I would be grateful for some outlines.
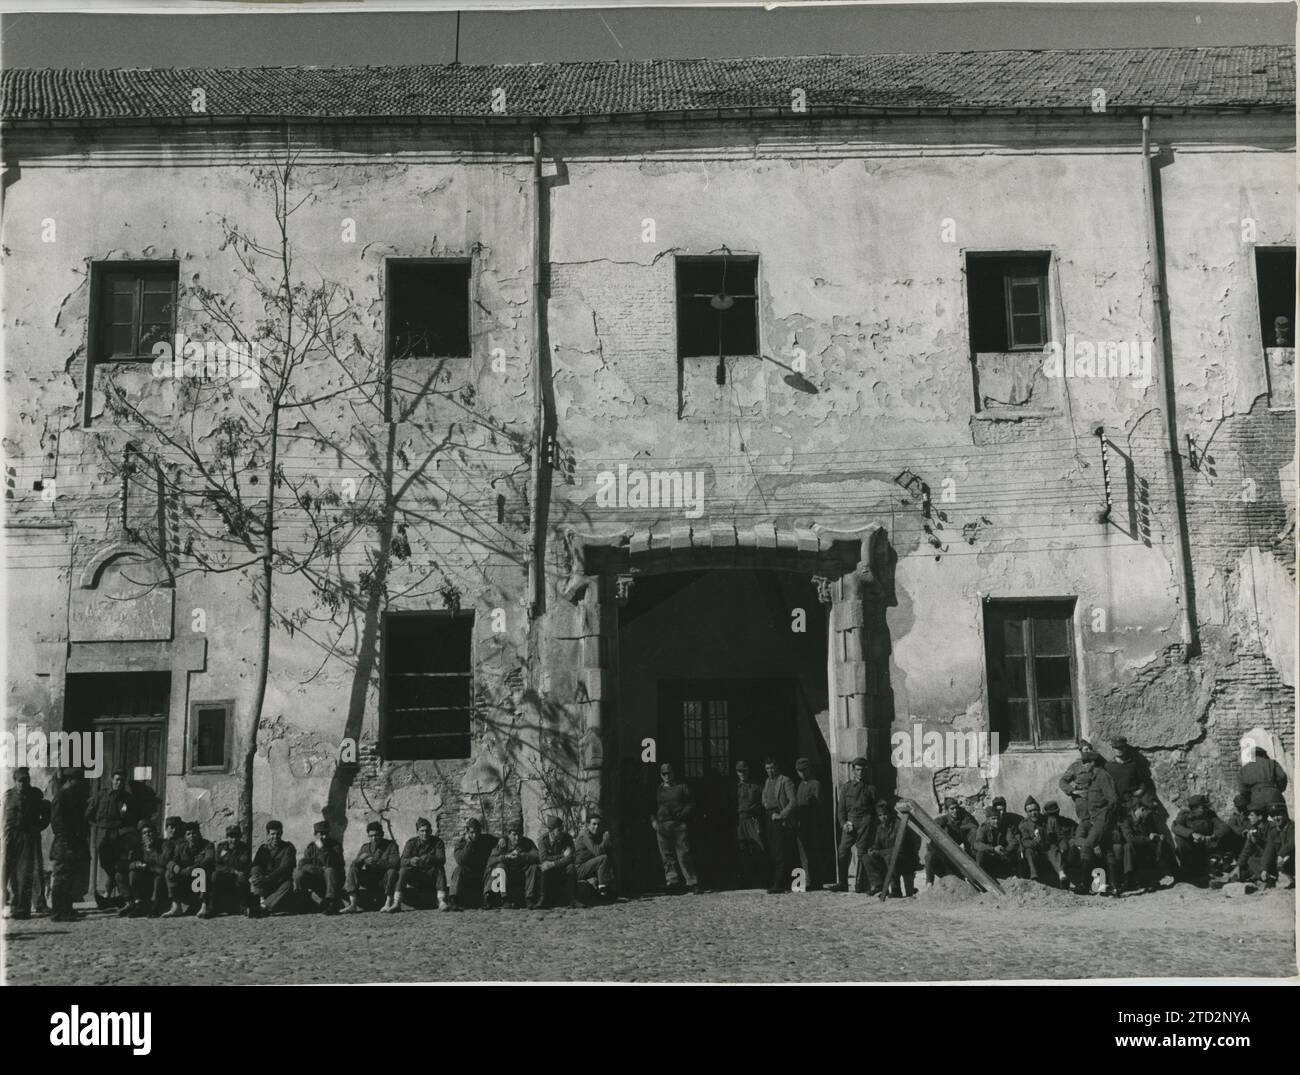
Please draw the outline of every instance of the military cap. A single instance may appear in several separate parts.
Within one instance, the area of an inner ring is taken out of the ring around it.
[[[1088,749],[1082,752],[1081,759],[1084,762],[1090,762],[1095,763],[1101,760],[1100,755],[1090,749]]]
[[[265,831],[269,832],[273,831],[283,833],[284,827],[281,821],[275,820],[269,820],[266,824]]]
[[[875,805],[877,810],[890,810],[892,806],[891,802],[886,799],[878,799]]]
[[[125,780],[127,776],[125,769],[118,768],[112,771],[110,776],[121,776]]]
[[[523,830],[522,822],[518,820],[511,820],[506,827],[506,832],[516,832],[522,834]]]
[[[1233,801],[1234,806],[1237,810],[1244,811],[1247,809],[1249,802],[1248,796],[1239,793],[1234,796]]]
[[[1028,808],[1031,804],[1037,806],[1039,805],[1036,799],[1032,795],[1027,797],[1024,803],[1024,807]]]
[[[984,809],[983,814],[986,820],[992,820],[997,818],[997,812],[994,807],[990,806]]]
[[[1189,798],[1187,804],[1189,807],[1208,806],[1208,797],[1203,794],[1195,794]]]
[[[170,816],[164,819],[164,827],[173,827],[179,829],[184,828],[185,823],[181,817],[177,816]]]
[[[147,818],[139,820],[136,826],[138,831],[142,832],[147,829],[154,830],[156,831],[156,827],[152,819]]]
[[[1249,814],[1257,814],[1261,816],[1268,816],[1270,811],[1269,807],[1265,805],[1250,805],[1246,811]]]
[[[1007,804],[1005,797],[997,796],[992,801],[993,806],[1001,805],[1005,807]]]
[[[1127,747],[1129,743],[1125,735],[1119,735],[1114,737],[1110,741],[1111,745],[1115,747]]]
[[[320,821],[313,824],[313,834],[323,834],[328,835],[329,831],[329,826],[327,822],[323,821]]]
[[[547,820],[546,825],[549,831],[559,831],[563,826],[563,820],[558,816],[552,816]]]
[[[192,821],[185,824],[184,828],[186,832],[201,832],[201,826],[199,822],[195,821]]]
[[[228,837],[239,837],[243,834],[240,825],[231,825],[226,827],[225,834]]]
[[[795,766],[796,770],[803,769],[811,769],[811,761],[806,757],[801,757],[795,760]]]
[[[373,832],[377,832],[382,836],[384,830],[381,822],[377,821],[373,821],[367,824],[366,829],[367,834]],[[328,831],[327,825],[324,831]]]
[[[428,827],[431,831],[433,827],[427,818],[417,818],[416,825],[417,830],[421,827]]]
[[[1270,816],[1283,817],[1287,817],[1288,813],[1286,803],[1281,801],[1271,804],[1268,808],[1268,812]]]
[[[851,763],[852,767],[861,767],[866,768],[869,764],[865,757],[860,756],[853,759]]]
[[[14,769],[13,773],[16,778],[19,774],[30,776],[30,771],[28,766],[19,766]]]
[[[1088,739],[1079,739],[1079,747],[1081,751],[1087,752],[1093,750],[1093,745]]]
[[[942,805],[943,809],[947,809],[951,806],[959,805],[956,798],[950,796],[944,798]]]
[[[1059,804],[1053,800],[1049,800],[1043,805],[1042,809],[1045,814],[1059,814],[1060,810]]]

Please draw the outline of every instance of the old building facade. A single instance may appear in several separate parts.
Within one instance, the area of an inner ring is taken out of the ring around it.
[[[1198,790],[1229,797],[1246,733],[1291,759],[1295,710],[1294,53],[1263,47],[361,70],[6,72],[4,184],[9,727],[105,731],[113,757],[156,785],[167,809],[215,828],[235,816],[258,679],[257,556],[195,459],[221,460],[253,519],[278,490],[271,652],[252,773],[255,825],[275,815],[299,835],[324,814],[352,847],[375,813],[403,837],[426,815],[448,836],[472,813],[490,825],[600,804],[622,838],[627,873],[651,885],[655,859],[644,816],[657,758],[674,760],[715,816],[736,760],[805,756],[835,781],[864,753],[878,785],[932,807],[943,794],[1051,798],[1082,736],[1102,746],[1121,733],[1148,756],[1167,804]],[[230,437],[232,414],[262,430],[267,398],[247,371],[184,365],[186,341],[280,340],[274,296],[284,249],[302,295],[330,292],[339,321],[305,348],[272,469],[264,440]],[[289,151],[293,161],[283,248],[273,167]]]

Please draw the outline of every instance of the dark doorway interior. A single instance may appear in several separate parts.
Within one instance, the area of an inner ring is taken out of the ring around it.
[[[733,569],[687,572],[637,578],[619,620],[619,680],[615,719],[623,764],[617,773],[625,878],[631,887],[643,890],[660,887],[662,877],[649,817],[653,809],[657,765],[631,760],[647,737],[654,740],[657,761],[670,760],[694,792],[698,805],[694,836],[702,875],[708,884],[725,883],[725,862],[731,851],[730,816],[734,806],[735,763],[748,761],[752,780],[763,781],[763,757],[772,753],[791,777],[796,756],[808,756],[825,784],[829,777],[829,755],[824,730],[828,706],[826,612],[809,577],[791,572]]]

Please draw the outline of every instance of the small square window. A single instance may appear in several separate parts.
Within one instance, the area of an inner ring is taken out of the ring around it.
[[[464,261],[389,260],[387,264],[388,360],[393,361],[408,358],[466,358],[470,356],[470,262]]]
[[[682,257],[677,259],[678,358],[734,356],[754,356],[758,354],[757,300],[757,278],[758,258],[750,256]]]
[[[230,768],[230,746],[234,707],[234,701],[196,702],[191,705],[190,754],[190,772],[228,772]]]
[[[176,316],[179,268],[177,263],[129,263],[105,262],[92,265],[92,305],[96,312],[90,351],[94,362],[125,361],[153,361],[153,347],[161,341],[173,346],[176,330]]]
[[[1026,350],[1041,351],[1049,341],[1048,268],[1049,259],[1047,254],[994,255],[970,254],[967,259],[967,279],[971,348],[974,353],[1002,353]]]
[[[382,645],[383,695],[381,710],[381,736],[385,760],[458,759],[470,757],[473,696],[472,645],[473,613],[432,612],[428,613],[388,613],[384,616]]]
[[[1005,744],[1036,747],[1074,742],[1078,738],[1073,633],[1074,598],[1017,601],[1011,600],[990,600],[985,603],[984,616],[991,727]]]

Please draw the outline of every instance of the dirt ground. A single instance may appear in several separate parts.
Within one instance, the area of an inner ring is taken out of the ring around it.
[[[1181,885],[1153,894],[1115,899],[1079,896],[1019,881],[1008,882],[1005,899],[978,894],[950,878],[910,899],[883,902],[859,894],[823,892],[769,896],[755,891],[643,898],[585,910],[509,911],[322,917],[125,920],[97,912],[78,924],[57,924],[43,918],[5,922],[3,958],[7,981],[14,984],[155,984],[477,981],[653,981],[798,982],[1120,978],[1292,977],[1296,975],[1295,891],[1274,891],[1238,898]]]

